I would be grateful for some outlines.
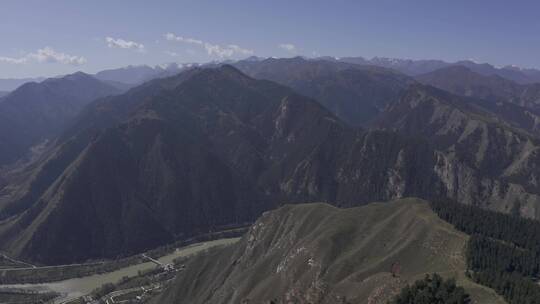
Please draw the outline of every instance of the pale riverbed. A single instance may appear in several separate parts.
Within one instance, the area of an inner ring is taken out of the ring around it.
[[[0,285],[0,287],[6,287],[21,288],[35,290],[51,290],[62,294],[63,296],[56,302],[60,302],[65,299],[86,295],[95,289],[106,283],[115,283],[125,276],[130,277],[135,276],[141,271],[155,268],[156,264],[149,262],[133,265],[112,272],[71,279],[50,283],[28,284]],[[240,238],[230,238],[228,239],[222,239],[195,244],[177,249],[172,253],[157,259],[162,263],[166,264],[170,263],[176,258],[192,255],[214,246],[234,244]]]

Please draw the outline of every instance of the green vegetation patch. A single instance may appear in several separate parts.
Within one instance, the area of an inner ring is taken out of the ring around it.
[[[515,216],[484,210],[474,206],[469,206],[446,200],[436,200],[430,204],[434,211],[443,219],[454,225],[457,229],[472,235],[468,240],[466,253],[467,263],[467,275],[476,282],[494,289],[497,293],[501,295],[511,304],[540,304],[540,286],[537,281],[540,274],[540,222]]]
[[[458,287],[455,280],[451,279],[446,280],[436,273],[432,275],[427,275],[424,279],[416,281],[413,285],[408,285],[402,289],[401,293],[392,300],[389,304],[459,304],[466,304],[471,303],[471,299],[463,287]]]

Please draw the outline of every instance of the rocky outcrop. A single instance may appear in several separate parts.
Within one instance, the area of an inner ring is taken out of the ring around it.
[[[410,89],[399,102],[389,107],[376,124],[380,127],[395,130],[405,135],[423,138],[431,143],[437,152],[434,170],[446,189],[446,195],[464,203],[473,204],[503,212],[508,212],[517,208],[525,217],[540,218],[540,189],[538,185],[538,170],[540,141],[533,136],[503,121],[495,114],[471,104],[468,100],[431,87],[418,85]]]

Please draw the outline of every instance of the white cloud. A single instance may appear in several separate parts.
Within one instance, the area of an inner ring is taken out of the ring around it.
[[[46,47],[45,48],[39,49],[35,52],[26,54],[25,56],[17,58],[7,57],[0,57],[0,62],[8,63],[13,64],[25,64],[30,62],[47,63],[59,63],[69,65],[80,65],[86,63],[87,61],[84,57],[78,56],[69,55],[65,53],[55,51],[52,47]]]
[[[204,42],[200,40],[189,38],[185,38],[181,36],[176,36],[176,35],[172,33],[168,33],[164,35],[166,39],[166,40],[173,41],[183,42],[185,43],[203,45],[204,43]]]
[[[38,62],[59,63],[73,65],[80,65],[86,63],[86,58],[78,56],[74,56],[59,52],[56,51],[50,47],[46,47],[38,50],[36,53],[32,53],[26,56],[28,57],[37,60]]]
[[[254,53],[253,50],[246,49],[234,44],[231,44],[226,46],[222,46],[215,44],[196,39],[179,36],[172,33],[168,33],[164,35],[166,40],[180,42],[189,44],[196,45],[203,47],[210,56],[216,56],[220,58],[225,58],[232,57],[236,55],[251,55]]]
[[[22,58],[2,57],[0,57],[0,63],[20,64],[26,63],[26,58],[22,57]]]
[[[232,45],[228,45],[227,47],[234,52],[244,55],[252,55],[254,52],[252,50],[241,48],[241,47],[237,45],[231,44]]]
[[[295,45],[290,43],[283,43],[278,45],[279,47],[280,48],[292,53],[295,53],[296,51],[297,50]]]
[[[109,48],[115,48],[130,49],[134,49],[138,51],[142,52],[146,49],[145,48],[143,44],[132,41],[128,41],[120,38],[116,39],[111,37],[106,37],[105,39]]]

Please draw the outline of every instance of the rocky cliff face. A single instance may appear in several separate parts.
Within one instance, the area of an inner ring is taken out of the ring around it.
[[[377,123],[380,127],[396,130],[404,135],[421,137],[429,141],[437,151],[436,164],[433,169],[445,186],[447,195],[461,202],[478,205],[504,212],[517,208],[525,216],[538,218],[540,202],[538,185],[539,141],[528,133],[501,120],[493,113],[489,112],[462,98],[431,87],[415,86],[410,89],[399,102],[389,107]]]

